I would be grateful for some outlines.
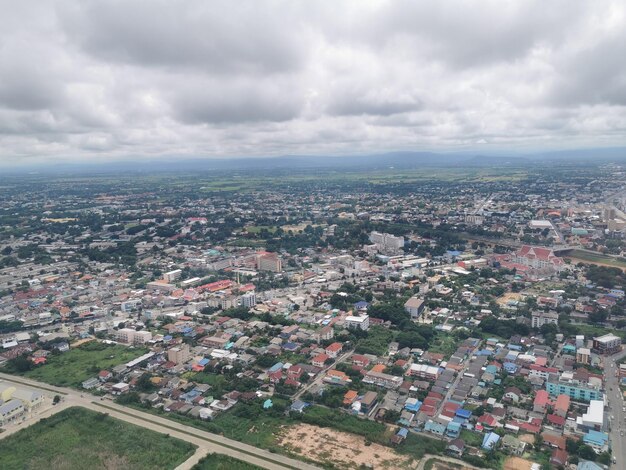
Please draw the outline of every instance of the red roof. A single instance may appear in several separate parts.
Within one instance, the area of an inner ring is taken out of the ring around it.
[[[549,395],[547,391],[543,390],[538,390],[535,397],[534,401],[534,405],[546,406],[548,404],[549,400]]]
[[[342,344],[337,342],[335,342],[326,347],[326,351],[333,352],[338,352],[342,350]]]
[[[551,423],[558,426],[562,427],[565,423],[566,419],[563,417],[552,414],[548,414],[547,416],[547,420]]]

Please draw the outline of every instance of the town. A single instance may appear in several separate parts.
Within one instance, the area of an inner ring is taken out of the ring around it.
[[[265,468],[425,468],[431,462],[456,462],[457,468],[527,469],[568,468],[586,470],[626,467],[626,406],[626,352],[621,349],[626,335],[626,165],[607,161],[585,166],[450,169],[367,172],[275,175],[271,171],[194,174],[42,177],[29,175],[3,177],[0,190],[0,425],[8,439],[42,417],[68,412],[72,404],[120,414],[125,410],[143,420],[218,437],[269,453],[247,461]]]

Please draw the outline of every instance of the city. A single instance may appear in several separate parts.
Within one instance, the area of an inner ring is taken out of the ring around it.
[[[240,171],[201,175],[50,178],[42,184],[36,176],[6,177],[2,184],[0,300],[2,425],[10,434],[39,419],[84,406],[159,431],[175,430],[181,440],[197,446],[196,461],[212,449],[265,468],[302,468],[306,465],[405,467],[438,456],[471,467],[503,468],[598,467],[622,468],[626,358],[621,345],[625,335],[626,197],[621,163],[588,164],[585,177],[574,177],[577,167],[554,171],[522,165],[506,176],[497,168],[438,171],[439,176],[429,176],[431,170],[406,170],[403,184],[397,184],[394,171],[372,174],[367,170],[314,180],[294,172],[287,179],[257,172],[243,187],[239,181],[250,176]],[[242,445],[250,445],[250,454],[235,450]]]

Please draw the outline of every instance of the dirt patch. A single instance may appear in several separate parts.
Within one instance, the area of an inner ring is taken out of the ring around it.
[[[437,462],[433,463],[432,470],[472,470],[472,468],[471,467],[467,467],[460,465],[442,462],[440,461],[435,461]]]
[[[535,440],[535,435],[531,434],[523,434],[519,436],[518,435],[518,439],[523,442],[525,442],[528,444],[534,444]]]
[[[519,457],[510,457],[505,460],[503,467],[503,470],[531,470],[533,462]]]
[[[366,440],[362,437],[329,429],[306,424],[300,424],[290,427],[283,432],[279,439],[280,445],[293,452],[319,462],[331,463],[340,468],[357,468],[363,464],[375,469],[384,468],[406,468],[409,461],[407,457],[399,454],[392,449],[375,443],[366,446]]]
[[[501,305],[501,306],[505,305],[510,301],[519,301],[523,298],[523,294],[510,292],[504,294],[496,299],[497,304]]]

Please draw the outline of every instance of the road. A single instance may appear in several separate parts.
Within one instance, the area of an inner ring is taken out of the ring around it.
[[[609,433],[612,452],[612,456],[616,458],[616,463],[612,464],[611,468],[617,470],[626,470],[626,436],[622,435],[626,433],[626,413],[622,410],[625,405],[619,385],[619,379],[616,375],[619,367],[618,362],[620,359],[626,356],[626,349],[614,355],[607,357],[605,361],[605,388],[608,401],[608,406],[610,417],[610,429]]]
[[[294,400],[300,398],[305,392],[309,390],[315,385],[321,385],[326,374],[330,369],[334,369],[339,364],[346,360],[349,356],[353,354],[353,350],[349,350],[351,351],[346,352],[337,358],[337,360],[330,365],[326,367],[319,373],[315,379],[297,392],[294,396]]]
[[[191,426],[187,426],[165,418],[114,403],[109,400],[103,400],[88,393],[81,393],[72,389],[53,386],[26,378],[0,373],[0,378],[9,381],[27,386],[44,390],[62,395],[62,402],[59,407],[81,406],[96,411],[106,413],[115,418],[133,424],[189,442],[197,446],[198,450],[190,460],[181,465],[179,469],[190,469],[195,461],[208,453],[218,453],[228,455],[246,462],[271,470],[297,469],[308,470],[320,470],[315,466],[278,454],[273,453],[223,436],[203,431]]]

